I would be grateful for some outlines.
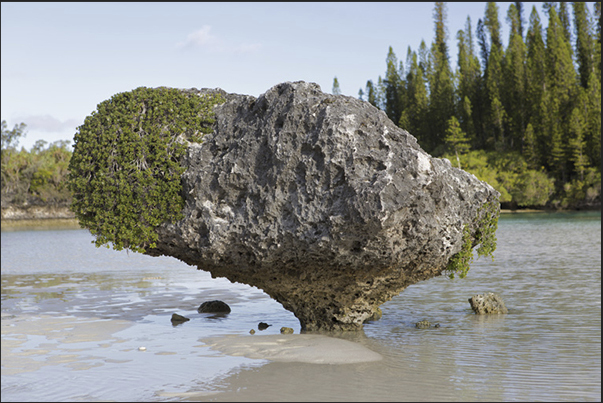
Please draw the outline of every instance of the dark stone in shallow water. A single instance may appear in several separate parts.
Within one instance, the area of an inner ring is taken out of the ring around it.
[[[267,328],[272,325],[270,325],[266,323],[262,322],[261,321],[258,325],[258,329],[261,331],[267,329]]]
[[[174,313],[171,318],[172,325],[173,324],[180,324],[190,320],[190,319],[175,313]]]
[[[197,311],[200,313],[231,313],[231,308],[227,304],[222,301],[218,300],[211,301],[207,301],[201,304]]]

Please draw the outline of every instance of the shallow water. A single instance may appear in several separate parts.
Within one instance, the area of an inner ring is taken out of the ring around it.
[[[365,325],[364,332],[337,336],[381,354],[382,360],[345,364],[323,364],[273,361],[223,353],[207,344],[208,338],[225,335],[250,337],[277,335],[282,325],[300,331],[297,319],[258,289],[211,276],[172,258],[158,258],[94,247],[86,230],[2,231],[2,401],[92,401],[96,400],[141,401],[191,400],[200,401],[511,401],[516,400],[601,401],[601,212],[571,213],[504,214],[499,221],[498,244],[494,261],[484,258],[476,259],[466,279],[435,278],[410,287],[382,307],[383,319]],[[467,298],[490,290],[502,296],[510,314],[497,316],[477,316],[471,311]],[[196,312],[203,300],[220,299],[231,305],[232,313],[221,318]],[[414,323],[425,318],[441,328],[416,329]],[[176,312],[192,320],[173,327],[170,318]],[[262,332],[256,328],[260,320],[273,325]]]

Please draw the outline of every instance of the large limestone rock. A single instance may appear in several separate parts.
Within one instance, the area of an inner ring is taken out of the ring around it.
[[[156,248],[146,253],[173,256],[212,274],[262,289],[298,317],[303,331],[361,329],[364,322],[378,312],[378,307],[410,285],[441,274],[451,257],[461,249],[463,226],[469,225],[474,237],[480,206],[498,199],[498,192],[472,175],[451,166],[449,161],[432,157],[422,150],[414,137],[391,122],[384,113],[366,102],[350,97],[324,94],[316,83],[286,82],[275,86],[259,97],[225,94],[228,101],[217,107],[214,133],[206,136],[202,145],[190,145],[185,162],[187,169],[183,175],[184,219],[174,224],[164,224],[158,229],[160,238]]]

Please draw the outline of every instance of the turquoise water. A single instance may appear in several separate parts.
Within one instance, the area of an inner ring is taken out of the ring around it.
[[[601,401],[601,212],[504,214],[499,221],[498,244],[494,261],[487,258],[476,259],[466,279],[435,278],[410,287],[382,306],[383,319],[365,325],[365,331],[345,337],[383,355],[382,361],[355,364],[327,365],[272,361],[225,355],[207,348],[200,339],[221,335],[246,335],[253,327],[257,334],[277,334],[281,326],[291,327],[299,334],[299,323],[293,315],[256,288],[215,278],[167,256],[158,258],[94,247],[86,230],[2,231],[2,401],[158,400],[237,401],[539,401]],[[467,298],[490,290],[502,296],[510,314],[498,316],[477,316],[471,311]],[[195,312],[203,300],[220,299],[230,304],[233,313],[219,319]],[[423,319],[440,324],[440,328],[420,330],[413,325]],[[169,320],[173,312],[192,319],[174,328]],[[262,333],[256,329],[260,321],[274,324]]]

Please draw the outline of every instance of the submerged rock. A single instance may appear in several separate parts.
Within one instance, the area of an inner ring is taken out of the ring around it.
[[[226,102],[215,107],[216,118],[212,133],[206,135],[202,144],[190,144],[183,162],[186,169],[182,176],[184,204],[182,221],[162,224],[156,228],[159,238],[154,249],[147,249],[146,254],[172,256],[219,277],[258,287],[296,315],[303,331],[361,329],[365,321],[378,315],[378,307],[410,285],[442,274],[452,256],[462,249],[464,228],[468,228],[473,246],[478,243],[479,221],[498,214],[498,192],[469,173],[453,167],[448,160],[433,158],[422,150],[413,136],[390,121],[384,112],[357,98],[324,94],[316,83],[288,82],[274,86],[259,97],[224,93],[220,90],[199,90],[199,94],[218,91],[224,94]],[[482,209],[486,204],[496,206],[495,211]]]
[[[218,300],[209,301],[203,302],[197,310],[200,313],[231,313],[231,308],[227,304],[222,301]]]
[[[501,297],[494,293],[490,292],[484,294],[476,295],[468,299],[473,311],[477,314],[507,314],[508,311]]]
[[[424,320],[416,323],[415,327],[421,329],[427,328],[431,327],[431,323],[429,321],[425,320]]]
[[[171,318],[172,325],[173,324],[180,324],[190,320],[190,319],[175,313],[174,313]]]

